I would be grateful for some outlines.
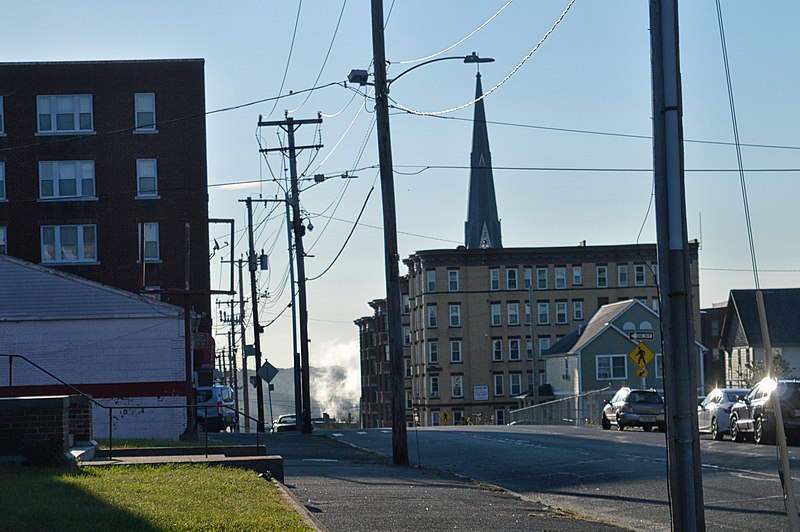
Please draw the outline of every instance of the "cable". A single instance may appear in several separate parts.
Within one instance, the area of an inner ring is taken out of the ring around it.
[[[298,6],[290,47],[282,80],[278,93],[279,95],[283,90],[288,71],[291,61],[297,31],[299,24],[299,20],[302,4],[302,0],[299,0]],[[277,106],[277,100],[270,111],[267,116],[271,116]]]

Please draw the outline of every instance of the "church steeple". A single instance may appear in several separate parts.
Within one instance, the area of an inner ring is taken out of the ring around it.
[[[474,115],[470,178],[467,220],[465,224],[465,245],[467,249],[502,248],[501,229],[497,209],[492,170],[491,158],[483,99],[475,104]],[[483,94],[479,72],[476,83],[476,99]]]

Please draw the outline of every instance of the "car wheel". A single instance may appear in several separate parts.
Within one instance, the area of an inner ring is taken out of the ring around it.
[[[732,441],[739,443],[743,440],[743,436],[737,425],[737,418],[733,416],[730,419],[730,433]]]
[[[625,427],[622,423],[622,422],[618,420],[617,423],[617,428],[619,431],[623,431]]]
[[[762,416],[760,416],[755,420],[754,435],[754,439],[755,443],[760,444],[768,444],[772,442],[772,439],[769,434],[768,434],[764,425],[764,421]]]
[[[653,426],[648,424],[642,426],[643,431],[647,432],[651,432],[653,428]]]
[[[601,421],[601,426],[603,430],[609,430],[611,427],[611,423],[603,413]]]
[[[714,440],[719,441],[723,439],[723,434],[719,431],[718,422],[716,417],[713,417],[711,423],[711,436]]]

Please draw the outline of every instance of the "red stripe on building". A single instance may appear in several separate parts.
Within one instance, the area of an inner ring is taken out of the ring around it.
[[[169,381],[167,382],[111,383],[95,384],[73,384],[74,388],[61,385],[26,385],[0,388],[0,396],[13,397],[63,395],[73,395],[77,393],[76,388],[81,393],[89,395],[96,399],[103,398],[165,397],[185,397],[186,381]]]

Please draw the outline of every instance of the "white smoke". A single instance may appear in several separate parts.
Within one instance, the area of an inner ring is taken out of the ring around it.
[[[360,396],[360,358],[358,341],[354,339],[343,342],[339,340],[332,340],[324,341],[315,346],[314,359],[311,363],[310,383],[312,404],[312,412],[315,417],[324,413],[341,421],[346,421],[349,414],[354,419],[358,419]]]

